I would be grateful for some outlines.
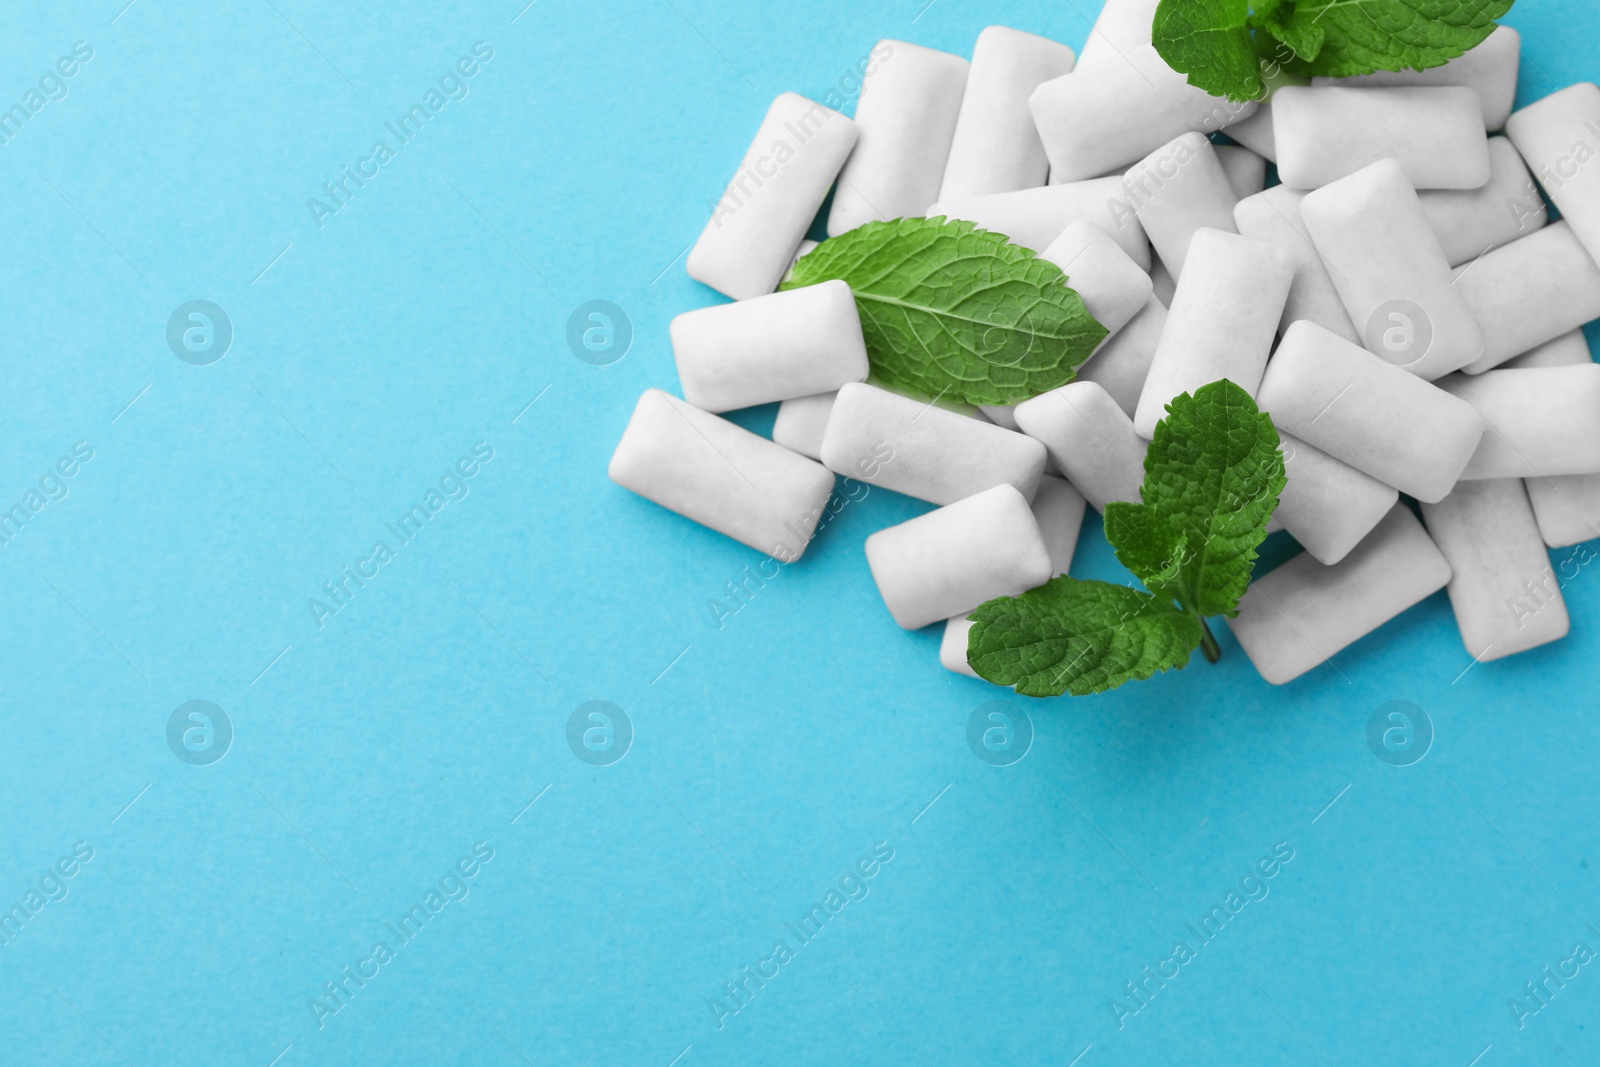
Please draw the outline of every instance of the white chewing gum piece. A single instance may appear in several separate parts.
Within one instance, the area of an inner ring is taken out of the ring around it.
[[[1020,427],[1031,437],[1043,443],[1059,469],[1086,500],[1100,512],[1112,501],[1139,502],[1148,442],[1136,433],[1129,417],[1103,388],[1093,382],[1073,382],[1019,404],[1014,410]]]
[[[1248,148],[1238,145],[1215,145],[1214,149],[1237,199],[1241,200],[1262,193],[1266,187],[1266,172],[1268,160]]]
[[[1216,132],[1254,112],[1255,102],[1236,103],[1189,85],[1186,76],[1171,69],[1152,46],[1145,45],[1103,62],[1082,65],[1073,72],[1040,85],[1028,101],[1050,161],[1052,182],[1079,181],[1121,170],[1187,131]]]
[[[1166,307],[1170,307],[1176,291],[1176,281],[1169,269],[1157,256],[1153,261],[1150,273],[1152,280],[1154,294],[1162,303]]]
[[[1125,199],[1135,210],[1155,253],[1178,280],[1195,232],[1205,228],[1235,233],[1234,208],[1239,199],[1210,141],[1204,135],[1191,131],[1164,145],[1134,165],[1124,177]]]
[[[855,123],[831,109],[793,93],[783,93],[773,102],[740,166],[686,260],[688,275],[736,300],[772,293],[788,270],[807,231],[857,140]]]
[[[1046,475],[1042,480],[1031,506],[1051,560],[1051,577],[1068,573],[1087,506],[1085,498],[1065,479]]]
[[[1014,432],[1020,432],[1015,420],[1012,405],[978,405],[978,410],[982,416],[995,425]]]
[[[1301,206],[1307,192],[1280,185],[1239,202],[1234,213],[1237,230],[1241,235],[1273,244],[1294,258],[1295,268],[1279,329],[1286,330],[1294,321],[1310,320],[1353,343],[1361,342],[1329,273],[1328,267],[1312,240],[1301,215]]]
[[[1456,287],[1462,292],[1484,336],[1485,355],[1463,369],[1469,374],[1479,374],[1574,330],[1600,316],[1600,267],[1588,254],[1564,219],[1488,253],[1456,271]]]
[[[692,311],[676,316],[669,325],[674,355],[685,400],[705,411],[721,412],[832,391],[847,383],[865,381],[870,368],[854,296],[845,281],[832,281]]]
[[[657,389],[647,389],[640,398],[609,465],[609,475],[616,484],[782,562],[793,562],[804,552],[834,488],[834,474],[813,461]]]
[[[964,614],[948,618],[941,642],[939,655],[941,665],[948,670],[975,678],[980,677],[970,666],[967,656],[970,631],[974,625]]]
[[[1552,548],[1563,548],[1600,538],[1600,474],[1531,478],[1524,481],[1545,544]]]
[[[1397,504],[1369,536],[1335,566],[1324,566],[1308,554],[1301,554],[1253,583],[1242,599],[1238,616],[1227,623],[1261,676],[1270,684],[1283,685],[1299,677],[1447,585],[1451,575],[1450,565],[1408,508]]]
[[[1149,277],[1108,234],[1092,223],[1078,221],[1070,224],[1039,256],[1061,268],[1067,276],[1067,284],[1079,294],[1089,312],[1108,332],[1108,341],[1144,309],[1152,294],[1152,284]]]
[[[1136,214],[1122,202],[1122,178],[1113,176],[1005,193],[941,201],[928,208],[927,217],[944,217],[972,222],[980,228],[1004,235],[1009,241],[1039,253],[1047,249],[1073,221],[1090,221],[1111,236],[1142,270],[1148,270],[1151,260],[1150,246]]]
[[[1135,318],[1101,345],[1091,357],[1077,370],[1076,381],[1099,384],[1131,420],[1134,415],[1167,320],[1168,308],[1153,294]]]
[[[827,222],[830,238],[872,221],[921,216],[936,199],[957,124],[969,68],[965,58],[896,40],[881,40],[874,46],[856,106],[855,120],[859,135],[855,148],[844,165]]]
[[[1473,407],[1488,425],[1481,442],[1461,476],[1465,480],[1504,478],[1533,478],[1600,473],[1600,363],[1564,367],[1492,371],[1476,376],[1455,375],[1438,384]]]
[[[1397,162],[1389,158],[1306,195],[1301,204],[1302,219],[1327,267],[1352,324],[1370,351],[1428,381],[1478,361],[1485,351],[1482,333],[1454,279],[1442,246],[1427,220],[1416,193]]]
[[[817,461],[821,461],[821,445],[837,391],[785,400],[780,405],[774,421],[772,439],[776,443]]]
[[[1512,110],[1520,64],[1520,35],[1512,27],[1501,25],[1475,48],[1443,65],[1424,70],[1382,71],[1350,77],[1314,77],[1312,86],[1391,87],[1429,87],[1464,86],[1477,92],[1484,129],[1491,131],[1503,129]]]
[[[852,383],[839,389],[823,439],[821,460],[828,469],[864,482],[936,504],[950,504],[1003,483],[1012,485],[1031,501],[1038,488],[1047,455],[1044,447],[1029,436],[866,384]]]
[[[1483,436],[1485,422],[1471,404],[1384,361],[1315,324],[1303,321],[1294,323],[1283,338],[1263,378],[1257,401],[1279,428],[1380,481],[1421,500],[1437,501],[1450,491],[1473,456]]]
[[[1234,122],[1227,127],[1227,136],[1237,143],[1269,161],[1275,162],[1277,157],[1273,123],[1273,112],[1270,100],[1263,103],[1250,115]]]
[[[977,38],[949,154],[937,198],[941,200],[1006,192],[1045,185],[1048,174],[1048,161],[1026,102],[1037,86],[1074,69],[1073,49],[1052,40],[1002,26],[988,26]]]
[[[1397,159],[1415,189],[1478,189],[1490,180],[1491,164],[1477,96],[1473,90],[1460,87],[1422,88],[1370,88],[1285,86],[1273,97],[1274,131],[1280,180],[1291,187],[1316,190],[1384,159]]]
[[[1600,87],[1585,81],[1559,91],[1513,113],[1505,128],[1535,177],[1592,257],[1600,261],[1600,166],[1595,165],[1600,149]]]
[[[1066,574],[1070,566],[1087,503],[1070,484],[1061,478],[1045,476],[1031,506],[1051,562],[1052,577]],[[973,625],[962,613],[947,620],[940,648],[941,666],[972,677],[978,677],[967,661],[968,636]]]
[[[1398,500],[1398,491],[1301,440],[1279,432],[1288,480],[1274,518],[1318,561],[1328,566],[1340,562],[1386,516]]]
[[[1127,54],[1139,48],[1151,45],[1153,21],[1159,0],[1105,0],[1084,44],[1078,66],[1105,60],[1122,61]]]
[[[1458,266],[1542,228],[1549,222],[1549,212],[1525,163],[1508,137],[1490,137],[1491,179],[1484,187],[1474,190],[1428,190],[1417,193],[1422,207],[1451,265]]]
[[[1050,579],[1050,558],[1028,501],[1011,485],[1000,485],[871,535],[864,542],[868,563],[878,590],[898,626],[910,631],[967,612],[996,597],[1018,595]]]
[[[1500,369],[1534,369],[1544,367],[1575,366],[1593,362],[1592,355],[1586,338],[1582,330],[1574,330],[1543,344],[1500,365]]]
[[[1212,229],[1202,229],[1194,237],[1189,252],[1190,270],[1181,278],[1134,417],[1135,430],[1148,440],[1173,398],[1225,377],[1254,397],[1262,377],[1295,271],[1293,258],[1275,245]]]
[[[1569,630],[1568,613],[1523,484],[1519,479],[1497,479],[1461,483],[1442,501],[1421,506],[1428,533],[1450,564],[1449,598],[1465,648],[1475,661],[1485,662],[1509,656],[1565,637]]]

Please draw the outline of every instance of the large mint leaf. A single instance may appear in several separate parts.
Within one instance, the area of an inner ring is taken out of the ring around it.
[[[1481,44],[1496,29],[1496,20],[1507,14],[1515,0],[1300,0],[1292,5],[1279,3],[1273,17],[1279,28],[1274,34],[1291,43],[1298,36],[1313,34],[1321,37],[1321,47],[1311,59],[1312,75],[1350,76],[1385,70],[1425,69],[1441,65]]]
[[[1115,688],[1128,681],[1146,679],[1159,671],[1183,667],[1203,637],[1200,621],[1175,609],[1171,602],[1129,587],[1062,576],[1015,598],[1004,597],[987,602],[969,617],[975,622],[969,634],[968,661],[977,674],[990,682],[1013,687],[1024,696],[1086,695]]]
[[[1277,430],[1246,391],[1231,381],[1221,379],[1169,403],[1166,417],[1157,427],[1145,461],[1145,479],[1140,493],[1145,505],[1168,527],[1173,544],[1181,537],[1187,549],[1172,591],[1184,608],[1203,616],[1236,614],[1238,603],[1248,586],[1258,548],[1287,480]]]
[[[855,295],[873,373],[881,382],[917,393],[975,404],[1009,404],[1066,384],[1108,332],[1092,317],[1060,269],[995,233],[941,218],[907,218],[870,223],[822,243],[798,261],[780,288],[790,289],[837,279],[847,282]]]

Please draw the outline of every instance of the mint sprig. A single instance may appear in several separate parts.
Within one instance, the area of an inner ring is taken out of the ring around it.
[[[1028,696],[1087,695],[1184,666],[1197,646],[1214,662],[1221,652],[1203,621],[1213,615],[1233,616],[1248,586],[1257,551],[1287,480],[1277,430],[1244,389],[1224,379],[1172,400],[1147,452],[1140,504],[1114,502],[1105,509],[1105,532],[1119,559],[1150,591],[1063,576],[1017,597],[986,601],[970,618],[968,662],[980,677]]]
[[[1014,687],[1019,694],[1028,696],[1085,695],[1114,688],[1130,680],[1145,680],[1158,671],[1183,667],[1203,636],[1200,623],[1154,595],[1125,586],[1062,576],[1017,598],[1004,598],[984,603],[970,618],[976,622],[969,637],[969,664],[985,680]]]
[[[1283,68],[1296,75],[1345,77],[1380,71],[1421,70],[1439,66],[1483,43],[1513,6],[1514,0],[1256,0],[1252,12],[1249,0],[1161,0],[1153,20],[1152,43],[1171,68],[1187,75],[1190,84],[1235,101],[1258,100],[1266,91],[1263,69]]]
[[[1004,405],[1025,399],[1067,383],[1108,332],[1090,314],[1060,268],[1007,241],[1003,235],[978,229],[971,223],[937,217],[873,222],[826,241],[799,259],[779,289],[786,290],[837,279],[847,282],[855,295],[872,372],[878,381],[916,393],[974,404]]]

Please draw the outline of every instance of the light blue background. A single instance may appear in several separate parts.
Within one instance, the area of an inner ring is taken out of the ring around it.
[[[968,714],[996,691],[936,669],[938,630],[902,637],[882,614],[860,548],[866,534],[926,509],[886,492],[849,506],[807,555],[716,629],[705,603],[759,556],[612,486],[605,465],[641,389],[677,386],[665,329],[672,315],[720,299],[684,276],[681,258],[777,91],[824,96],[880,36],[966,53],[980,28],[997,21],[1081,44],[1093,2],[713,4],[706,0],[369,4],[358,10],[298,0],[97,0],[94,4],[8,4],[0,49],[0,104],[10,106],[80,39],[95,55],[0,153],[5,390],[0,391],[0,505],[10,507],[80,439],[95,456],[0,554],[1,904],[10,907],[80,840],[95,856],[0,952],[0,1059],[9,1064],[644,1064],[1137,1064],[1584,1064],[1600,1060],[1600,969],[1588,966],[1519,1031],[1506,1002],[1600,923],[1595,827],[1600,576],[1568,562],[1572,636],[1556,646],[1471,670],[1442,593],[1291,687],[1269,689],[1225,633],[1224,659],[1093,699],[1026,703],[1038,735],[1025,760],[1004,769],[979,763],[964,741]],[[495,51],[467,88],[320,230],[305,205],[478,40]],[[1523,0],[1509,21],[1524,33],[1523,102],[1599,73],[1590,3]],[[1107,1004],[1280,841],[1295,859],[1121,1031]],[[480,441],[495,458],[320,631],[306,604]],[[495,859],[320,1030],[307,1003],[481,840]],[[576,360],[563,340],[570,310],[594,297],[622,304],[637,330],[627,358],[603,369]],[[1417,702],[1438,730],[1432,753],[1408,769],[1379,763],[1363,736],[1370,712],[1392,698]],[[581,764],[564,740],[572,709],[597,697],[624,707],[637,733],[627,757],[609,768]],[[227,357],[205,368],[176,360],[164,341],[168,314],[197,297],[225,307],[237,333]],[[189,767],[166,747],[167,716],[190,698],[217,702],[237,733],[221,763]],[[879,841],[895,856],[809,946],[785,932]],[[797,955],[721,1030],[707,1002],[782,938]],[[1120,574],[1092,520],[1074,572]]]

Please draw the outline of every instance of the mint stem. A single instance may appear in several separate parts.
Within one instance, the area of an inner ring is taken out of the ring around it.
[[[1220,660],[1221,654],[1221,649],[1209,628],[1205,620],[1197,615],[1197,619],[1200,623],[1203,634],[1200,647],[1207,661],[1214,664]]]

